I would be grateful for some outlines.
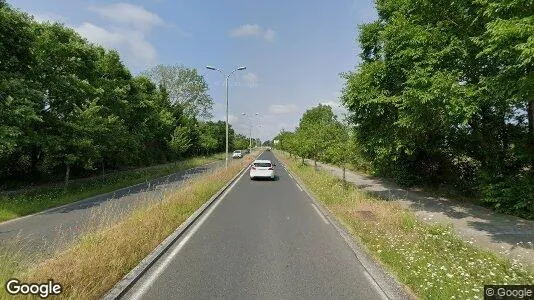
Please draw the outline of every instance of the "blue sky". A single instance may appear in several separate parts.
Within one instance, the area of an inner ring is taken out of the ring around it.
[[[273,138],[281,129],[292,130],[305,110],[320,103],[328,103],[340,114],[343,110],[339,105],[339,96],[343,83],[338,73],[352,70],[358,64],[357,25],[377,19],[373,0],[341,0],[285,1],[235,0],[231,1],[155,0],[137,1],[57,0],[40,1],[30,0],[7,0],[11,5],[33,15],[39,20],[58,21],[77,30],[81,34],[91,41],[119,51],[126,65],[136,74],[156,64],[179,64],[196,68],[205,76],[215,103],[214,112],[215,119],[224,119],[225,99],[224,79],[220,73],[205,69],[205,65],[212,65],[227,72],[238,66],[246,66],[248,70],[236,72],[230,80],[230,121],[238,132],[248,133],[250,124],[254,124],[253,135],[263,140]],[[242,117],[243,112],[254,118]]]

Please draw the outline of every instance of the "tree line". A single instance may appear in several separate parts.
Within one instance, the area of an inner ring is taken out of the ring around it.
[[[31,16],[13,9],[4,1],[0,0],[0,180],[0,188],[7,188],[11,183],[47,181],[99,173],[111,169],[167,162],[188,156],[205,155],[225,151],[225,122],[204,121],[210,118],[213,102],[208,92],[208,87],[202,76],[195,69],[182,66],[157,66],[137,76],[133,76],[123,63],[118,53],[88,42],[72,29],[57,23],[42,23],[34,21]],[[230,148],[234,147],[234,130],[230,128]]]
[[[478,197],[496,210],[530,217],[534,215],[534,1],[498,0],[437,1],[433,0],[377,0],[378,20],[359,26],[358,43],[361,49],[361,62],[355,70],[342,75],[345,80],[341,100],[349,112],[350,141],[355,148],[344,154],[375,173],[393,178],[406,185],[425,184],[446,187],[460,194]],[[331,157],[327,152],[330,142],[327,134],[311,135],[315,140],[309,150],[297,141],[293,146],[287,136],[305,136],[307,115],[320,109],[316,108],[305,113],[295,133],[284,133],[283,146],[309,157]]]

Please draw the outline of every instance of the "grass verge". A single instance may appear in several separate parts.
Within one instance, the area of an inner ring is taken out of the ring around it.
[[[298,159],[289,158],[286,154],[276,151],[277,155],[285,164],[308,188],[314,195],[348,230],[355,239],[366,248],[367,252],[393,273],[399,281],[409,287],[414,294],[423,299],[483,299],[483,284],[534,284],[534,273],[518,264],[491,252],[481,250],[461,240],[453,231],[451,227],[442,225],[429,225],[418,220],[414,214],[395,203],[381,200],[368,195],[352,186],[344,191],[342,181],[323,171],[314,171],[313,166],[303,166]]]
[[[88,233],[62,251],[40,262],[29,267],[16,257],[0,252],[0,257],[10,263],[0,269],[0,281],[4,282],[13,277],[21,279],[25,282],[45,282],[50,278],[57,282],[62,284],[64,291],[59,298],[78,299],[95,299],[104,295],[118,281],[133,268],[192,214],[255,157],[255,153],[237,161],[232,161],[227,169],[221,168],[211,173],[202,175],[191,180],[180,188],[165,195],[162,201],[138,208],[117,223]],[[4,288],[0,293],[0,298],[9,298]]]
[[[192,158],[174,163],[133,170],[118,173],[92,179],[72,182],[66,190],[63,186],[54,186],[33,190],[10,196],[0,194],[0,222],[39,212],[54,207],[74,202],[90,197],[109,192],[125,187],[129,186],[198,166],[220,159],[221,155],[212,155],[214,156]]]

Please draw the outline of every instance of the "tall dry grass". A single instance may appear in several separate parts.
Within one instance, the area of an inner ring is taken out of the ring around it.
[[[156,203],[151,203],[137,208],[116,223],[105,226],[96,226],[94,231],[88,232],[65,250],[55,254],[30,268],[23,269],[19,268],[4,271],[11,277],[21,278],[25,282],[45,282],[51,278],[62,285],[64,290],[59,298],[84,299],[95,299],[101,297],[110,289],[191,215],[245,166],[251,163],[256,154],[252,154],[239,161],[232,161],[227,169],[221,168],[212,173],[206,174],[192,179],[177,190],[166,193],[163,200]]]

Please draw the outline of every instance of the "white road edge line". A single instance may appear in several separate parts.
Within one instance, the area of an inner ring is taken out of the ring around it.
[[[320,217],[321,217],[325,224],[330,224],[326,217],[323,215],[316,205],[312,203],[311,206],[312,204],[312,206]]]
[[[364,264],[357,251],[353,248],[352,244],[353,244],[352,238],[346,235],[341,228],[340,228],[333,222],[331,224],[341,237],[351,249],[355,256],[357,260],[364,269],[363,275],[368,279],[370,283],[375,289],[383,300],[388,300],[390,299],[374,277],[370,273],[370,272]],[[312,203],[311,204],[316,211],[326,224],[330,224],[329,220],[321,211],[314,202],[316,201],[315,198],[306,191],[304,191],[308,196],[309,199]],[[290,171],[286,169],[286,170],[290,177],[292,177],[299,187],[298,180],[292,176]],[[284,164],[284,168],[286,168]]]
[[[301,192],[302,191],[303,191],[302,187],[296,182],[295,183]]]
[[[196,222],[191,229],[181,240],[178,244],[172,251],[158,266],[149,276],[146,280],[144,280],[140,283],[141,287],[132,295],[131,299],[137,300],[141,298],[148,290],[152,285],[155,280],[163,273],[170,263],[183,247],[191,237],[200,227],[214,210],[221,202],[225,198],[228,193],[240,180],[246,172],[246,169],[235,182],[234,180],[232,184],[217,201],[201,218],[201,219]]]

